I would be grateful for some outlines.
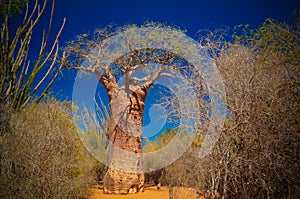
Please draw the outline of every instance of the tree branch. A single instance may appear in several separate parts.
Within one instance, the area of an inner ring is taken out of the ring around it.
[[[161,69],[152,76],[150,80],[149,80],[144,84],[141,86],[145,89],[148,90],[159,77],[161,77],[161,76],[165,70],[165,67],[163,66],[161,66]]]
[[[114,91],[114,89],[118,88],[118,86],[115,78],[112,74],[107,68],[104,72],[104,74],[102,74],[97,70],[95,70],[95,73],[98,78],[98,80],[102,83],[106,90],[107,90],[109,99],[111,99],[113,91]]]

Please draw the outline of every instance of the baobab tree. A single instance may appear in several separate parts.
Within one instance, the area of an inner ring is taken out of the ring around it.
[[[109,127],[109,138],[111,145],[109,159],[109,168],[103,180],[105,193],[112,194],[123,194],[143,191],[144,183],[144,173],[142,151],[142,130],[145,101],[150,87],[161,78],[175,79],[172,83],[180,93],[182,99],[166,97],[168,103],[172,108],[168,109],[173,118],[181,118],[180,122],[186,124],[184,128],[194,128],[200,125],[205,119],[204,115],[208,116],[199,105],[205,103],[200,94],[206,89],[202,80],[211,76],[207,66],[202,69],[208,71],[206,77],[199,73],[196,65],[201,64],[206,66],[211,63],[209,59],[199,56],[200,50],[193,40],[188,39],[181,30],[154,24],[147,24],[142,27],[128,26],[115,30],[107,29],[97,30],[93,38],[89,39],[85,33],[69,44],[65,50],[61,65],[67,68],[78,70],[94,74],[107,91],[110,112]],[[175,144],[176,148],[169,147],[168,151],[179,151],[180,156],[192,140],[194,136],[179,136]],[[162,159],[171,154],[165,153],[160,153]],[[175,101],[181,100],[180,106]],[[188,80],[189,84],[182,84]],[[183,118],[189,118],[185,122]]]

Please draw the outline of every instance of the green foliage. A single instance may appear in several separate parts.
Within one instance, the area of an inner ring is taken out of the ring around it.
[[[274,54],[284,56],[291,56],[295,54],[295,47],[293,44],[300,42],[299,37],[296,32],[295,35],[292,30],[288,27],[282,24],[276,23],[272,18],[267,18],[258,29],[250,29],[249,23],[245,25],[241,24],[234,27],[234,32],[232,36],[234,42],[242,45],[254,47],[260,53],[265,55],[265,53]]]
[[[192,143],[192,146],[196,148],[200,148],[203,142],[204,138],[204,136],[200,134],[198,135],[194,138],[194,139]]]
[[[156,141],[152,142],[148,141],[144,147],[143,150],[145,152],[152,152],[158,150],[162,148],[166,145],[173,139],[176,134],[176,130],[174,129],[166,129],[157,139]]]
[[[160,149],[161,147],[158,142],[152,142],[148,141],[144,147],[143,150],[143,152],[152,152]]]
[[[166,129],[165,132],[162,133],[161,136],[158,137],[157,141],[160,146],[164,146],[166,145],[173,139],[176,134],[177,133],[175,129]]]
[[[9,16],[9,17],[16,13],[21,13],[22,11],[22,10],[28,1],[29,0],[0,0],[0,14],[3,16]]]
[[[170,143],[177,133],[178,129],[169,129],[167,128],[157,139],[156,141],[150,142],[151,141],[146,142],[146,144],[143,149],[144,152],[152,152],[161,149]],[[202,135],[196,135],[192,143],[192,147],[198,148],[202,146],[201,145],[204,139],[204,136]],[[187,135],[185,136],[194,136],[194,134],[192,133],[186,132],[184,131],[180,133],[183,133]]]

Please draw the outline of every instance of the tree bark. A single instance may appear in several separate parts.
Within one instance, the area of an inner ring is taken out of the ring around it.
[[[142,192],[144,187],[144,177],[142,163],[142,123],[144,107],[144,103],[149,86],[147,85],[136,87],[130,94],[126,88],[118,88],[115,80],[108,72],[105,79],[103,76],[99,79],[107,90],[110,102],[109,104],[110,108],[110,139],[111,143],[110,152],[109,168],[103,179],[104,187],[104,193],[109,194],[125,194]]]
[[[143,192],[144,188],[144,178],[142,158],[142,129],[144,105],[148,90],[153,83],[157,80],[163,71],[163,70],[158,71],[151,79],[141,86],[131,86],[129,83],[131,76],[129,73],[125,73],[125,77],[129,75],[126,79],[125,86],[124,88],[119,88],[115,78],[109,70],[105,70],[103,75],[98,71],[94,71],[94,72],[107,91],[109,100],[110,114],[109,128],[110,134],[110,140],[111,144],[110,148],[109,167],[103,179],[104,189],[104,193],[109,194],[123,194]]]

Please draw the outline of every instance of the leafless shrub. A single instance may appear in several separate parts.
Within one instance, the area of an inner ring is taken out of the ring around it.
[[[258,32],[264,30],[265,34],[255,41],[251,41],[251,45],[238,43],[233,44],[227,49],[223,50],[217,61],[221,73],[225,81],[227,98],[227,105],[230,115],[223,130],[223,134],[218,145],[210,157],[210,168],[214,168],[214,172],[210,172],[210,186],[231,198],[295,198],[299,197],[299,163],[299,74],[299,47],[297,34],[271,20],[267,20]]]
[[[187,151],[185,155],[171,165],[166,168],[166,176],[171,184],[208,190],[211,194],[210,198],[300,198],[299,178],[299,149],[300,139],[299,116],[300,110],[299,79],[300,73],[299,68],[300,62],[299,33],[291,30],[287,27],[268,19],[261,28],[254,32],[254,36],[245,36],[236,38],[236,42],[224,46],[222,50],[217,53],[213,54],[226,87],[226,106],[228,110],[228,116],[218,142],[211,153],[203,159],[197,159],[197,150]]]

